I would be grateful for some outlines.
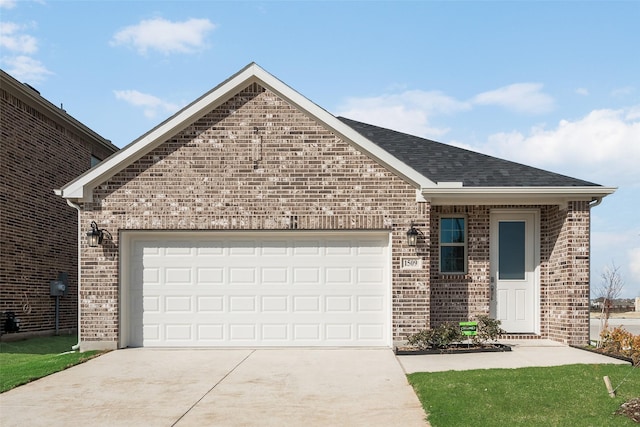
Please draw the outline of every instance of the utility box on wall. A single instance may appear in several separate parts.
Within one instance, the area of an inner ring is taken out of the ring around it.
[[[55,280],[57,281],[50,281],[50,295],[53,296],[66,296],[68,287],[67,286],[64,282]]]

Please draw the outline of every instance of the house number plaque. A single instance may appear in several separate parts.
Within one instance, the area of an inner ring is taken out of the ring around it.
[[[401,259],[401,269],[406,270],[414,270],[421,269],[422,267],[422,258],[418,257],[404,257],[402,258]]]

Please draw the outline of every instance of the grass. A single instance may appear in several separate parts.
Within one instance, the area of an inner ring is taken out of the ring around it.
[[[70,351],[72,346],[77,343],[77,335],[63,335],[65,336],[44,337],[34,338],[22,341],[10,342],[0,342],[0,393],[83,362],[95,356],[100,352],[94,351],[81,353],[77,352],[61,354]]]
[[[627,426],[637,425],[630,419],[614,413],[623,402],[640,396],[640,369],[625,365],[569,365],[555,367],[453,371],[430,373],[416,373],[407,375],[424,407],[432,427],[499,426]],[[609,376],[614,388],[620,385],[614,398],[609,397],[603,380],[603,376]]]

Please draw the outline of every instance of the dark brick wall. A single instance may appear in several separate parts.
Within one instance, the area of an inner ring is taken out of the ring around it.
[[[21,320],[21,332],[47,331],[55,328],[55,298],[50,296],[49,282],[56,279],[59,271],[69,273],[69,294],[60,300],[60,329],[77,329],[77,225],[78,211],[52,192],[90,168],[91,153],[102,159],[112,153],[91,141],[84,140],[71,128],[21,94],[4,85],[0,91],[0,127],[1,131],[0,178],[0,312],[13,311]],[[4,325],[4,313],[0,322]]]

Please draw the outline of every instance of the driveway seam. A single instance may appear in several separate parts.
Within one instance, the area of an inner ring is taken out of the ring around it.
[[[170,426],[174,427],[190,412],[212,391],[232,373],[242,364],[254,353],[256,352],[256,349],[252,349],[250,353],[239,362],[206,392],[190,407]]]

